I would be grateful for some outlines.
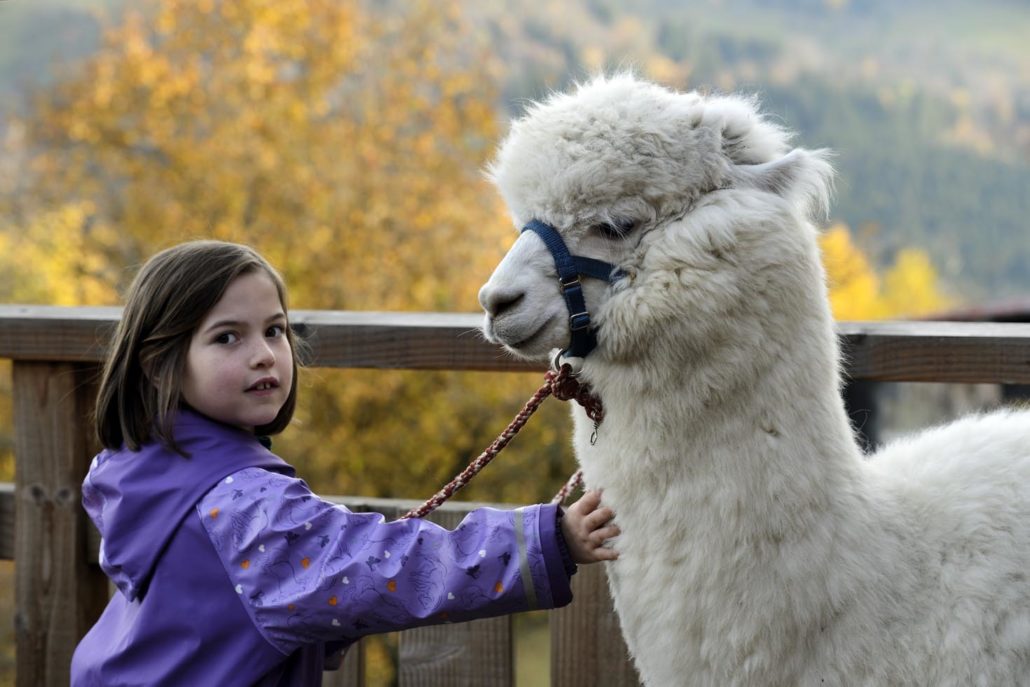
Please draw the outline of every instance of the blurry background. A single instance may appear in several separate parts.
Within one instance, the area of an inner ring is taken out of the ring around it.
[[[840,319],[940,316],[957,310],[1030,312],[1030,7],[1023,0],[0,0],[0,303],[116,305],[136,269],[156,249],[201,236],[251,243],[283,272],[291,289],[291,308],[349,310],[477,311],[476,291],[516,235],[494,190],[481,177],[498,139],[530,102],[603,70],[630,69],[674,88],[755,93],[773,119],[798,132],[798,145],[833,148],[840,182],[823,241],[836,316]],[[537,375],[306,370],[296,423],[276,442],[276,450],[322,493],[425,498],[491,441],[540,382]],[[500,460],[483,473],[459,498],[525,503],[549,498],[573,467],[565,408],[549,403]],[[883,391],[881,435],[994,401],[991,389]],[[0,368],[0,482],[13,480],[9,366]],[[0,684],[11,679],[10,563],[0,566]],[[547,641],[536,618],[521,619],[526,656],[545,657]],[[539,660],[519,664],[522,685],[544,685]],[[381,684],[390,684],[389,642],[375,648]]]

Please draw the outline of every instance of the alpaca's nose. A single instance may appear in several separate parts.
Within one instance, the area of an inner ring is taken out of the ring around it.
[[[489,283],[480,288],[478,299],[482,307],[490,317],[496,318],[515,306],[524,299],[525,295],[524,291],[516,289],[508,289],[492,287]]]

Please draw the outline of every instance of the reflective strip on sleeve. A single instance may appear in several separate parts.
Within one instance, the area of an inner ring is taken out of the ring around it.
[[[536,591],[529,566],[525,540],[523,511],[518,508],[515,512],[514,529],[515,527],[517,549],[518,553],[521,578],[528,605],[528,611],[537,610],[539,607]]]

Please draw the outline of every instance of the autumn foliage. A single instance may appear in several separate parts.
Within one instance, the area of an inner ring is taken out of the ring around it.
[[[894,257],[893,263],[882,273],[878,273],[865,253],[857,246],[849,229],[841,224],[834,224],[819,237],[830,289],[830,301],[835,318],[841,320],[871,320],[902,316],[925,316],[941,312],[952,304],[951,299],[940,290],[937,273],[927,254],[922,250],[910,248],[899,251]]]
[[[156,250],[187,238],[210,237],[251,243],[281,269],[291,287],[291,308],[474,311],[476,291],[514,234],[498,200],[480,172],[499,134],[495,66],[486,47],[470,30],[453,2],[399,3],[388,12],[370,12],[360,3],[313,0],[198,2],[169,0],[133,13],[109,30],[101,50],[53,89],[40,93],[32,116],[18,123],[31,176],[25,189],[2,199],[9,224],[0,232],[0,298],[7,301],[58,304],[114,304],[138,265]],[[516,409],[537,384],[526,376],[318,370],[306,372],[297,423],[276,446],[323,492],[425,497],[504,427],[496,418]],[[561,438],[564,422],[558,409],[528,431],[524,451],[488,477],[469,496],[516,501],[544,498],[572,465]]]
[[[8,142],[24,159],[24,175],[0,185],[0,301],[67,305],[116,303],[139,264],[158,249],[188,238],[209,237],[250,243],[280,268],[291,288],[292,309],[474,311],[476,291],[515,235],[495,194],[480,173],[503,129],[498,90],[505,74],[482,35],[473,28],[456,2],[420,1],[371,3],[337,0],[163,0],[132,11],[108,29],[101,49],[55,85],[38,94],[30,115],[12,125]],[[314,369],[305,372],[296,424],[275,445],[322,492],[418,498],[426,497],[492,440],[539,382],[536,376]],[[902,252],[889,272],[878,274],[841,225],[827,231],[823,242],[837,317],[861,319],[930,312],[943,305],[932,266],[921,251]],[[572,468],[564,407],[547,405],[517,442],[462,496],[484,500],[527,501],[548,498]]]

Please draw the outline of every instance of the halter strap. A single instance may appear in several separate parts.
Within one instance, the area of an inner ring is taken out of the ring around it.
[[[558,275],[561,292],[569,312],[571,338],[569,346],[559,354],[558,358],[583,358],[597,346],[595,330],[591,325],[590,315],[587,309],[580,281],[581,276],[594,278],[611,283],[626,274],[614,265],[597,259],[572,255],[557,230],[549,224],[533,219],[521,231],[532,231],[539,236],[553,257]]]

